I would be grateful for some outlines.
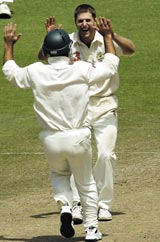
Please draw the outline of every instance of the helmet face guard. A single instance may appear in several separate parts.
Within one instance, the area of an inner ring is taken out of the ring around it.
[[[72,41],[69,37],[69,36],[64,30],[60,29],[56,29],[51,31],[46,35],[46,36],[44,40],[42,48],[45,55],[54,56],[68,56],[69,52],[71,47]]]

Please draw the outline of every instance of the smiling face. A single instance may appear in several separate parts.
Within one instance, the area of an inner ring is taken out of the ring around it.
[[[95,20],[90,12],[89,11],[87,12],[79,13],[77,16],[76,20],[75,21],[76,26],[79,34],[79,36],[82,42],[86,44],[87,46],[91,46],[90,45],[94,38],[95,32],[95,27],[94,29],[95,24]]]

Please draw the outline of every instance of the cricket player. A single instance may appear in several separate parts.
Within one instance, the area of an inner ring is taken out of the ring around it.
[[[89,113],[91,120],[91,125],[97,148],[97,159],[94,167],[93,172],[97,187],[98,193],[98,219],[101,221],[105,221],[112,220],[111,208],[113,203],[114,193],[114,172],[117,158],[116,157],[115,149],[117,137],[118,123],[118,116],[117,112],[118,106],[118,100],[116,93],[119,87],[119,76],[117,72],[106,86],[103,81],[90,87],[90,92]],[[72,47],[72,57],[74,61],[82,60],[94,64],[103,60],[105,47],[103,37],[95,28],[96,12],[93,6],[86,4],[81,4],[74,10],[74,16],[75,24],[77,28],[77,31],[69,35],[73,42]],[[113,42],[116,53],[117,56],[130,55],[135,52],[135,47],[131,40],[124,37],[116,33],[113,29],[110,19],[107,19],[112,33]],[[75,205],[73,208],[73,216],[74,220],[78,219],[78,215],[81,207]],[[77,200],[76,186],[72,186],[74,193],[74,200]]]
[[[100,240],[102,235],[98,228],[97,209],[98,209],[97,202],[98,196],[95,182],[92,172],[92,162],[91,139],[90,122],[88,114],[89,92],[89,86],[104,80],[105,83],[110,82],[111,77],[117,73],[119,59],[116,55],[112,41],[112,35],[108,23],[105,18],[99,18],[96,24],[97,28],[104,37],[105,45],[105,51],[104,60],[93,67],[90,63],[80,61],[70,64],[69,54],[72,42],[68,35],[64,30],[56,29],[48,33],[44,39],[42,47],[44,55],[48,62],[47,64],[37,62],[24,67],[17,65],[14,59],[14,45],[19,39],[21,35],[16,33],[16,26],[10,23],[4,27],[4,40],[5,44],[4,51],[4,64],[2,69],[5,76],[12,84],[20,88],[32,88],[34,99],[33,107],[37,116],[38,122],[42,128],[42,132],[40,134],[40,138],[43,144],[45,154],[50,166],[52,178],[52,183],[54,191],[54,199],[61,208],[60,213],[60,232],[62,236],[68,238],[74,236],[75,231],[72,222],[72,200],[73,196],[70,184],[70,177],[72,173],[79,193],[84,214],[83,220],[86,233],[85,240],[90,241]]]
[[[118,106],[118,100],[116,93],[119,87],[119,76],[117,72],[112,78],[112,80],[108,83],[101,82],[90,87],[90,92],[89,113],[91,121],[91,125],[97,148],[97,159],[93,170],[98,192],[98,219],[104,221],[112,220],[111,208],[113,203],[114,193],[114,173],[116,162],[115,148],[116,144],[118,127],[118,116],[117,112]],[[69,35],[73,42],[71,50],[71,55],[72,61],[80,61],[82,60],[93,64],[93,66],[103,60],[105,51],[105,46],[103,36],[99,33],[95,27],[96,19],[96,11],[93,6],[86,4],[82,4],[77,6],[74,12],[74,16],[75,24],[77,28],[77,31]],[[118,34],[114,31],[110,20],[107,19],[109,25],[112,33],[112,38],[117,57],[122,55],[129,56],[135,52],[135,46],[131,40]],[[73,219],[75,223],[82,223],[82,209],[80,205],[80,199],[73,179],[71,179],[73,192]],[[52,16],[48,18],[47,17],[45,25],[47,32],[54,28],[56,24],[56,20],[54,16]],[[39,51],[39,58],[42,59],[43,57]]]

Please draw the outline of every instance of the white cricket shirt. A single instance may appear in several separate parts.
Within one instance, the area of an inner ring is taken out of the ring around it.
[[[116,96],[114,95],[117,90],[119,87],[119,78],[118,71],[110,80],[110,82],[106,81],[105,83],[103,80],[90,87],[90,98],[91,96],[90,102],[91,106],[95,107],[96,109],[96,104],[99,110],[102,106],[102,110],[97,111],[100,112],[100,115],[110,110],[118,107],[118,100]],[[76,61],[83,60],[92,63],[92,65],[96,65],[94,64],[103,60],[105,52],[104,38],[103,37],[97,30],[94,38],[89,49],[79,38],[78,32],[77,32],[70,34],[70,37],[73,41],[71,52],[72,57],[72,61]],[[117,57],[118,56],[123,55],[123,53],[120,47],[113,41],[115,48]]]
[[[87,116],[87,107],[89,100],[88,90],[89,86],[103,79],[105,82],[108,80],[117,72],[119,60],[115,55],[107,53],[109,54],[105,54],[104,62],[97,63],[97,68],[93,68],[90,63],[79,61],[72,64],[69,63],[69,58],[65,57],[52,57],[48,58],[49,65],[38,62],[34,63],[23,68],[18,66],[14,60],[10,60],[5,63],[2,69],[5,76],[11,83],[21,88],[32,88],[34,99],[34,104],[33,106],[37,116],[38,121],[42,128],[48,130],[62,130],[79,128],[90,125]]]

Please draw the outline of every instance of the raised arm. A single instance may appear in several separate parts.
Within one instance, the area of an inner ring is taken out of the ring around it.
[[[113,38],[112,35],[112,28],[111,30],[110,25],[107,19],[103,17],[98,17],[100,18],[96,18],[96,29],[102,34],[104,38],[105,48],[105,52],[107,53],[111,53],[115,55],[115,50],[114,45],[112,39]]]
[[[115,75],[118,71],[119,62],[119,58],[116,56],[115,51],[115,50],[112,38],[112,32],[109,25],[108,21],[104,17],[100,17],[95,20],[96,26],[95,24],[95,29],[101,33],[99,34],[102,34],[104,38],[105,50],[105,54],[103,60],[99,62],[98,61],[93,65],[94,69],[91,70],[90,79],[89,77],[90,83],[91,85],[96,83],[97,82],[101,82],[102,85],[102,82],[104,86],[107,86],[110,81],[110,78]]]
[[[51,31],[52,30],[57,29],[55,28],[61,29],[62,28],[62,24],[59,24],[57,28],[56,24],[56,20],[55,16],[50,16],[50,17],[46,19],[45,25],[46,31],[47,33]]]
[[[4,28],[4,56],[3,61],[4,63],[9,60],[13,60],[14,58],[14,45],[19,39],[21,35],[21,34],[16,35],[16,24],[10,23],[8,23]]]
[[[57,28],[56,24],[56,20],[55,16],[50,16],[50,17],[46,19],[45,26],[45,27],[47,33],[51,31],[52,30],[56,29]],[[38,53],[38,59],[43,60],[45,60],[46,59],[41,48],[40,49]],[[62,24],[59,24],[58,29],[61,29],[62,28]]]
[[[129,39],[118,34],[114,31],[112,26],[111,21],[110,19],[107,19],[109,25],[112,32],[112,37],[113,39],[119,46],[121,48],[124,55],[130,55],[134,53],[135,51],[135,46],[133,42]]]

